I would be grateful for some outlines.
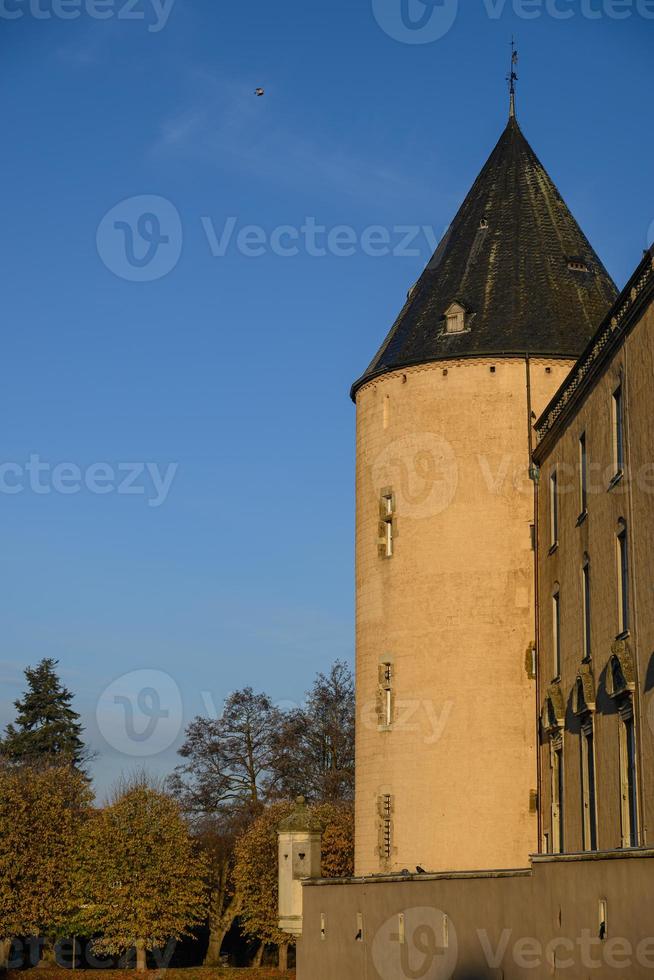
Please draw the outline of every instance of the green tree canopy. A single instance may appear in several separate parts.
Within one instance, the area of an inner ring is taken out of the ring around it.
[[[71,706],[73,694],[63,686],[56,672],[58,661],[51,658],[44,658],[34,667],[25,668],[27,690],[23,697],[13,702],[16,709],[16,722],[7,726],[5,737],[0,743],[0,754],[10,761],[21,763],[44,762],[69,762],[80,768],[87,757],[82,736],[83,729],[79,720],[79,715]]]

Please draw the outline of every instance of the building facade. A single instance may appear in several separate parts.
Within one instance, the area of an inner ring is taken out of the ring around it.
[[[654,366],[654,272],[652,254],[648,253],[537,426],[540,439],[534,457],[538,465],[539,681],[541,716],[541,849],[551,853],[647,846],[654,820],[654,550],[654,428],[652,421]]]
[[[297,938],[298,980],[486,980],[557,977],[644,980],[654,974],[654,850],[651,839],[654,802],[654,438],[651,410],[654,375],[654,250],[648,252],[620,296],[512,117],[502,137],[373,362],[352,390],[357,412],[357,634],[356,877],[350,880],[304,879],[299,902],[288,857],[295,842],[281,837],[280,881]]]

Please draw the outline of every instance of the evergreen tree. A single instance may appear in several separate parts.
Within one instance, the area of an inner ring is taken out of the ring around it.
[[[20,763],[43,762],[70,763],[79,768],[87,757],[82,737],[83,729],[79,721],[79,715],[71,706],[73,695],[62,684],[55,670],[58,661],[45,657],[36,667],[24,669],[28,688],[22,698],[14,702],[17,714],[15,723],[7,726],[4,740],[0,740],[0,752],[7,760]]]

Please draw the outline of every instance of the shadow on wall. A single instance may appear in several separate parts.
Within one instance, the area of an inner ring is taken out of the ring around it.
[[[645,692],[649,692],[650,690],[654,689],[654,652],[650,658],[646,673],[645,680],[644,688]]]
[[[607,685],[609,667],[608,663],[603,669],[599,677],[597,691],[596,710],[598,714],[607,715],[614,715],[618,713],[618,708],[613,699],[609,696]]]

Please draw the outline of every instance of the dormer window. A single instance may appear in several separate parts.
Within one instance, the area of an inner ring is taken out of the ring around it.
[[[445,311],[445,328],[447,334],[462,333],[466,327],[466,313],[463,307],[459,303],[454,303]]]
[[[579,259],[571,259],[568,263],[568,268],[570,271],[582,273],[588,273],[589,269],[587,265],[583,260]]]

